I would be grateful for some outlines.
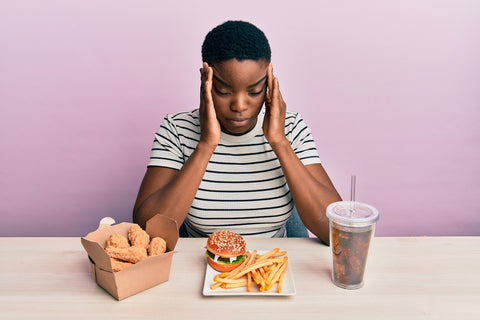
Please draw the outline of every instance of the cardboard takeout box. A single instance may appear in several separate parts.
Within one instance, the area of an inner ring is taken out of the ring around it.
[[[92,266],[93,273],[96,283],[117,299],[120,300],[150,288],[164,282],[168,281],[170,273],[172,259],[174,251],[179,235],[176,221],[161,215],[156,215],[147,222],[146,231],[152,238],[159,236],[165,239],[167,248],[166,253],[155,256],[150,256],[135,264],[127,268],[117,272],[113,272],[110,257],[104,249],[108,238],[111,234],[120,234],[128,238],[128,231],[132,223],[120,223],[116,225],[112,225],[101,223],[96,231],[90,233],[81,239],[81,243],[87,252]]]

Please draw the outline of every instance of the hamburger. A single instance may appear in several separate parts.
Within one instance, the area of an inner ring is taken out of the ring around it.
[[[246,248],[246,241],[242,236],[234,232],[226,230],[221,230],[213,233],[207,240],[206,252],[205,254],[208,264],[214,269],[220,272],[228,272],[233,270],[240,265],[245,258]]]

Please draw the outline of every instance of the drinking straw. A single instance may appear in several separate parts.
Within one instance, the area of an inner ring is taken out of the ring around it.
[[[355,211],[355,191],[356,181],[356,177],[357,176],[353,175],[351,177],[351,195],[350,199],[351,203],[351,207],[350,209],[351,213],[354,213]]]

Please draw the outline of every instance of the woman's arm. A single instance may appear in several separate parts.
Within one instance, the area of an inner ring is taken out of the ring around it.
[[[295,153],[285,135],[285,125],[286,105],[281,95],[277,78],[273,76],[273,69],[271,64],[268,70],[268,87],[269,91],[266,95],[265,99],[266,113],[263,128],[266,137],[279,160],[293,198],[301,219],[307,228],[325,243],[329,244],[329,234],[328,219],[326,216],[326,208],[330,203],[341,200],[339,195],[321,164],[304,165]]]
[[[145,175],[140,188],[134,208],[133,217],[134,222],[145,228],[146,222],[156,214],[162,214],[170,217],[176,220],[179,225],[182,224],[189,210],[202,179],[211,155],[214,152],[200,144],[199,144],[189,159],[179,171],[173,169],[161,167],[149,167]]]
[[[326,215],[326,208],[330,203],[342,200],[321,164],[304,165],[295,153],[288,142],[283,146],[277,145],[274,150],[280,162],[292,196],[300,217],[307,228],[321,240],[328,245],[329,242],[329,224]]]
[[[178,224],[182,223],[187,215],[194,198],[205,172],[209,161],[220,139],[220,125],[217,120],[212,98],[211,94],[213,70],[205,62],[201,71],[200,125],[201,127],[201,133],[200,140],[195,150],[179,171],[162,167],[152,167],[148,168],[143,180],[134,206],[133,215],[133,220],[145,229],[146,221],[157,214],[161,214],[166,215],[176,220]]]

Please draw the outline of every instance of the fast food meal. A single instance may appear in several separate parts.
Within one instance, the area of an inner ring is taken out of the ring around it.
[[[288,262],[288,258],[285,251],[281,251],[277,248],[259,256],[256,249],[252,253],[246,250],[246,241],[242,236],[234,232],[226,230],[222,230],[214,233],[207,239],[206,253],[205,254],[208,264],[217,271],[222,272],[214,276],[214,284],[210,286],[212,290],[219,288],[231,288],[246,287],[248,292],[254,291],[255,285],[260,292],[268,291],[277,283],[277,292],[281,293],[283,286],[283,280]]]
[[[210,286],[212,290],[219,288],[231,288],[246,287],[247,292],[252,292],[256,288],[261,292],[266,292],[272,289],[272,287],[277,283],[277,292],[281,293],[283,289],[283,281],[288,262],[288,258],[285,251],[281,251],[276,248],[260,256],[255,249],[251,254],[248,250],[241,265],[229,272],[225,272],[215,275],[214,280],[215,283]]]
[[[112,268],[114,272],[120,271],[150,256],[158,255],[166,252],[166,243],[164,239],[160,237],[156,237],[151,240],[149,236],[139,225],[135,224],[130,227],[128,234],[128,238],[118,234],[111,234],[107,240],[105,250],[111,258]]]
[[[242,236],[234,232],[226,230],[221,230],[213,233],[210,236],[207,240],[206,252],[205,254],[208,264],[214,269],[221,272],[228,272],[233,270],[238,267],[245,258],[246,246],[246,241]]]

